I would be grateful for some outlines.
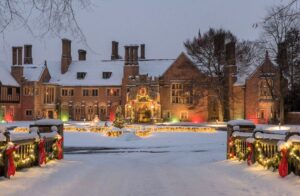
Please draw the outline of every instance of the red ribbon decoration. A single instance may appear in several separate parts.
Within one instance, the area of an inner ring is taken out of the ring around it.
[[[39,164],[40,166],[44,164],[46,164],[46,156],[45,143],[45,139],[41,139],[38,146],[39,150]]]
[[[10,176],[14,176],[16,171],[16,165],[15,167],[13,152],[14,152],[19,148],[18,144],[17,146],[8,147],[5,152],[5,153],[7,156],[8,161],[7,166],[7,177],[10,178]]]
[[[62,148],[63,138],[59,139],[56,141],[57,149],[58,147],[58,152],[57,159],[59,160],[63,158],[63,149]]]
[[[249,148],[250,152],[248,153],[247,162],[248,166],[252,165],[253,164],[252,159],[254,151],[253,150],[253,145],[252,144],[247,142],[247,148]]]
[[[282,177],[284,177],[288,175],[288,167],[287,154],[287,150],[288,149],[284,148],[282,150],[281,148],[281,153],[282,157],[278,168],[279,174]]]

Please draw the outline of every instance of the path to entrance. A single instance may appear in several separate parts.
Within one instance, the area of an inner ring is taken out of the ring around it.
[[[282,179],[276,174],[258,167],[247,167],[245,163],[229,162],[225,161],[225,132],[218,132],[214,134],[186,133],[161,133],[145,139],[137,140],[128,137],[118,138],[108,138],[92,133],[66,133],[66,146],[74,146],[68,149],[68,153],[63,161],[49,163],[45,168],[33,168],[19,172],[10,180],[0,179],[0,195],[53,195],[57,196],[70,195],[133,196],[161,196],[238,195],[296,195],[300,188],[299,177],[292,176]]]

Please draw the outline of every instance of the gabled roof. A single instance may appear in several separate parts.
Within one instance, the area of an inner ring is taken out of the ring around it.
[[[251,66],[250,66],[252,70],[248,72],[246,73],[248,74],[244,74],[248,77],[245,77],[244,83],[245,85],[246,81],[253,77],[254,75],[264,67],[269,65],[274,68],[275,67],[273,63],[272,62],[269,57],[268,52],[266,52],[265,58],[263,62],[258,66],[253,65]]]
[[[19,85],[12,75],[11,75],[10,71],[7,66],[1,64],[0,67],[0,81],[2,84],[3,85],[10,86],[14,86],[18,87]]]
[[[112,60],[92,61],[88,60],[86,61],[73,61],[69,67],[68,71],[65,74],[61,74],[61,66],[60,62],[48,62],[48,69],[50,73],[51,77],[50,83],[56,84],[64,86],[121,86],[122,84],[124,60]],[[139,60],[139,66],[140,74],[148,74],[148,76],[157,77],[161,76],[169,66],[173,63],[174,59],[149,59],[147,60]],[[102,78],[102,72],[112,72],[111,77],[107,79]],[[82,79],[77,79],[77,72],[85,72],[86,76]]]
[[[23,75],[26,80],[31,81],[40,81],[41,78],[46,67],[45,65],[39,65],[29,64],[25,64],[23,65],[24,69]]]
[[[189,64],[190,65],[194,67],[198,72],[199,70],[199,73],[203,73],[201,71],[189,57],[183,52],[174,60],[173,60],[172,64],[167,67],[165,71],[164,71],[162,75],[164,75],[171,69],[172,69],[173,66],[178,65],[176,64],[180,61],[188,62]]]

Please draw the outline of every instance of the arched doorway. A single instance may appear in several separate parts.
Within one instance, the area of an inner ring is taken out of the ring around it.
[[[129,95],[126,97],[130,97],[134,99],[132,99],[127,101],[127,103],[125,106],[125,118],[131,122],[144,123],[156,122],[160,117],[160,104],[157,99],[158,99],[158,97],[153,91],[151,96],[147,87],[141,87],[137,90],[135,95]]]

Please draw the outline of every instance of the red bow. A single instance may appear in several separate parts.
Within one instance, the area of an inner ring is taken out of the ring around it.
[[[7,168],[7,174],[6,174],[9,179],[10,176],[14,176],[16,171],[16,167],[14,163],[14,159],[13,152],[14,152],[19,148],[18,144],[17,146],[8,147],[5,152],[5,153],[7,156],[8,161]]]
[[[39,149],[39,164],[40,166],[44,164],[46,164],[46,156],[45,143],[45,139],[42,139],[42,141],[41,139],[38,147]]]
[[[288,149],[284,148],[282,150],[281,148],[281,153],[282,157],[278,168],[279,174],[282,177],[284,177],[288,175],[288,167],[287,154],[287,150]]]
[[[58,153],[57,157],[59,160],[63,158],[63,149],[62,148],[63,138],[59,139],[58,139],[56,143],[58,149]]]
[[[247,159],[247,163],[249,166],[253,164],[252,160],[253,154],[253,145],[251,143],[247,143],[247,147],[249,151]]]

